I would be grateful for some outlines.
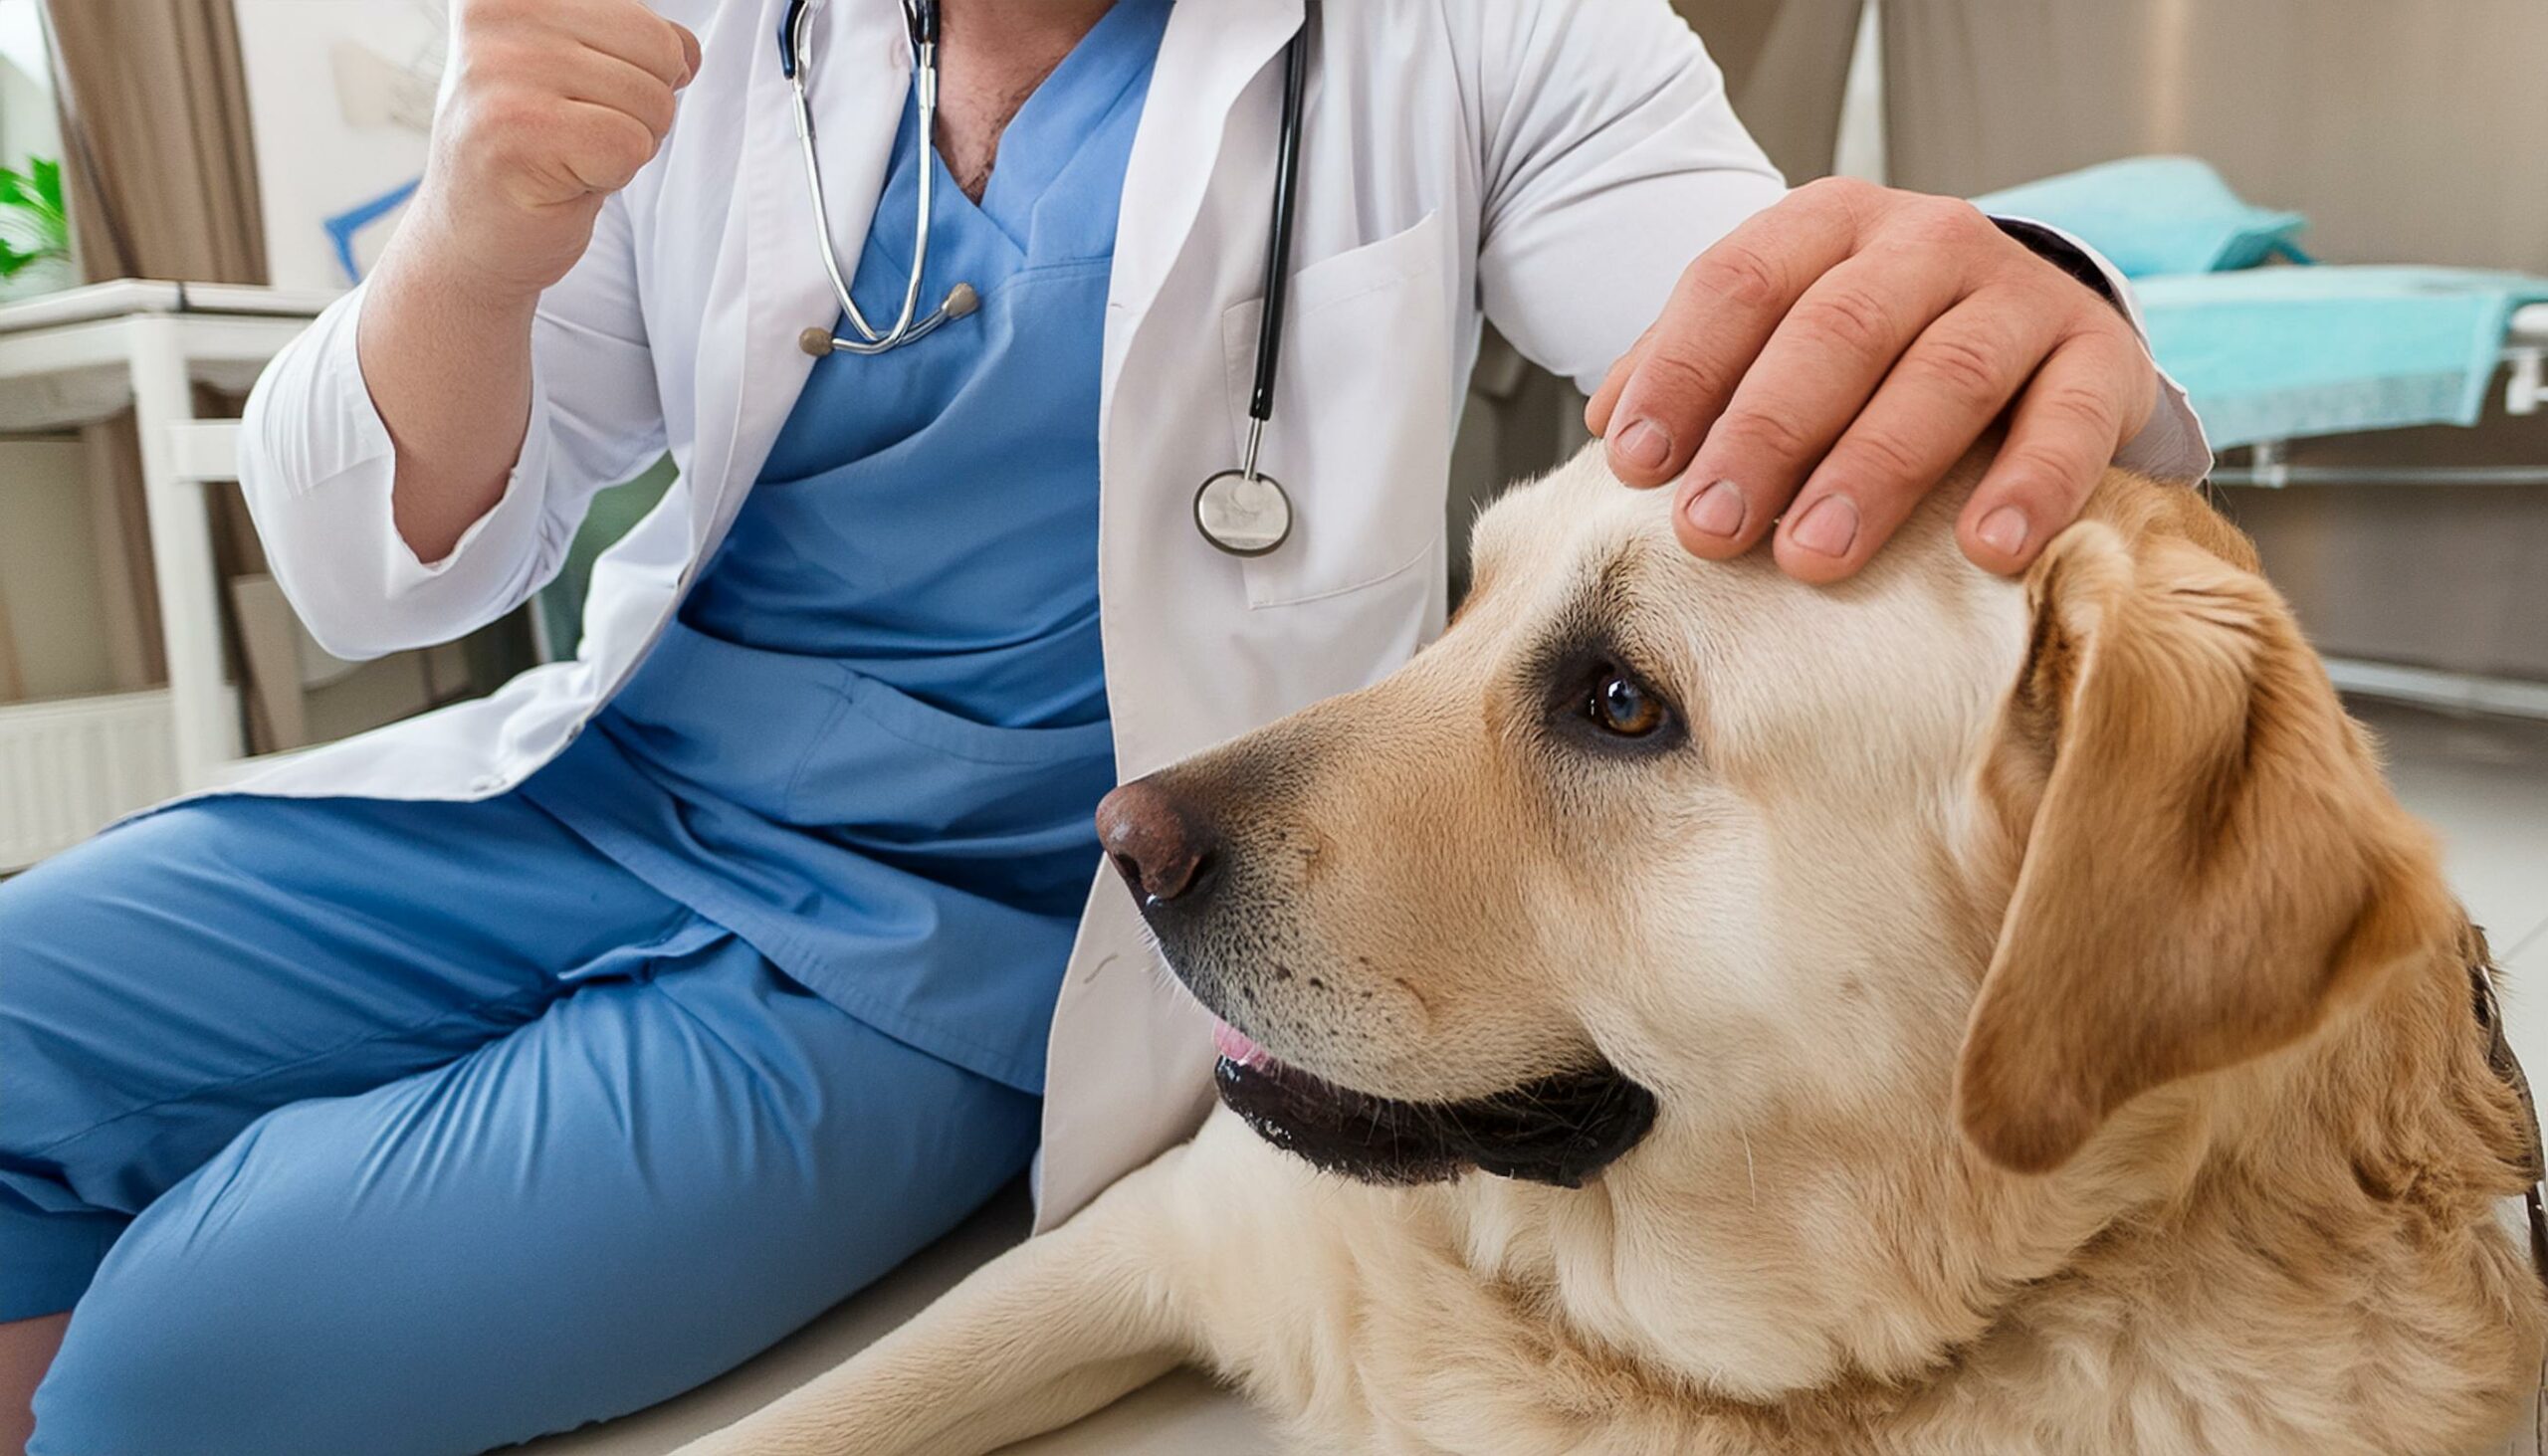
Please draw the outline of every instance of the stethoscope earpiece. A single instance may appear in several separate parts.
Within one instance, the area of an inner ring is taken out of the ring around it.
[[[866,345],[836,336],[826,326],[810,326],[800,332],[799,344],[801,351],[818,358],[835,351],[871,354],[917,340],[942,325],[969,315],[978,310],[980,303],[978,292],[968,283],[958,283],[947,296],[936,311],[895,338]]]

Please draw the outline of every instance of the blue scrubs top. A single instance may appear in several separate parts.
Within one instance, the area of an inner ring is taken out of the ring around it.
[[[1119,0],[1015,114],[978,207],[961,193],[907,111],[851,292],[871,321],[897,316],[907,275],[920,164],[938,168],[925,302],[963,279],[982,294],[980,312],[877,357],[835,352],[817,363],[730,534],[639,674],[568,749],[523,789],[617,863],[747,941],[818,995],[897,1039],[1020,1090],[1041,1091],[1049,1017],[1099,855],[1090,815],[1115,778],[1097,611],[1098,419],[1103,326],[1121,183],[1170,0]]]

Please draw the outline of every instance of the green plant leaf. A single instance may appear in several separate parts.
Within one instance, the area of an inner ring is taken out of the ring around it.
[[[60,161],[31,156],[27,172],[0,165],[0,208],[19,213],[22,226],[34,236],[37,246],[29,261],[69,256],[69,229]],[[19,262],[15,268],[22,270],[28,262]]]

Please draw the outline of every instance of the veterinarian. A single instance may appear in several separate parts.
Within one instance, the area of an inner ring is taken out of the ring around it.
[[[919,130],[918,27],[895,0],[830,0],[792,32],[830,227],[818,232],[773,0],[454,0],[455,51],[422,190],[378,270],[273,365],[249,409],[245,481],[278,575],[320,644],[356,658],[447,641],[506,614],[556,573],[591,496],[670,450],[680,482],[594,572],[580,659],[127,824],[0,890],[0,1408],[32,1402],[42,1456],[469,1452],[636,1409],[734,1366],[942,1234],[1036,1155],[1047,1226],[1194,1126],[1209,1093],[1207,1024],[1152,967],[1123,891],[1101,884],[1090,809],[1112,783],[1385,672],[1441,627],[1452,428],[1483,322],[1588,389],[1618,474],[1679,492],[1681,538],[1703,556],[1772,547],[1799,577],[1846,577],[1994,418],[2013,408],[2014,442],[1960,523],[1975,561],[2014,572],[2059,528],[2109,458],[2183,478],[2208,463],[2197,428],[2146,356],[2112,279],[2056,237],[1938,200],[1841,183],[1790,193],[1730,110],[1717,71],[1661,0],[1463,0],[1312,6],[1289,229],[1271,229],[1295,0],[944,0],[933,135]],[[1288,533],[1254,556],[1198,530],[1197,489],[1247,450],[1269,251],[1284,230],[1287,298],[1257,468],[1285,490]],[[930,313],[961,282],[970,290],[925,334],[854,349]]]

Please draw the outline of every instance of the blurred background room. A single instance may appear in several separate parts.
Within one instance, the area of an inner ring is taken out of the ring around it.
[[[2548,7],[2540,0],[1680,0],[1726,71],[1738,109],[1794,183],[1836,172],[1973,199],[2073,230],[2132,274],[2161,362],[2188,385],[2221,454],[2211,490],[2249,532],[2363,717],[2385,736],[2408,804],[2441,828],[2459,887],[2511,973],[2511,1020],[2534,1069],[2547,1063],[2548,918]],[[221,784],[250,764],[489,690],[528,664],[575,651],[583,573],[663,492],[667,466],[601,498],[564,576],[525,610],[450,647],[346,664],[316,647],[269,576],[234,483],[232,417],[264,362],[377,255],[420,171],[446,36],[439,0],[0,0],[0,875],[24,867],[159,797]],[[1451,506],[1455,526],[1501,484],[1549,465],[1583,441],[1579,395],[1488,339],[1461,426]],[[602,1431],[570,1438],[577,1450],[657,1449]]]

